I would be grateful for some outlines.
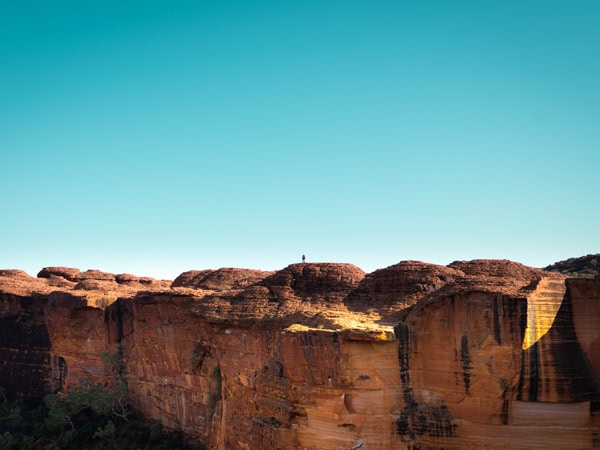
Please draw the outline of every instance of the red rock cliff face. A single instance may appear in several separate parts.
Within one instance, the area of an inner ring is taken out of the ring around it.
[[[147,296],[123,303],[124,313],[123,352],[128,371],[129,387],[136,409],[149,417],[159,417],[168,426],[180,428],[210,444],[210,448],[325,448],[343,448],[355,445],[361,436],[390,445],[394,438],[394,424],[388,417],[397,407],[400,377],[397,367],[397,346],[392,333],[379,332],[375,337],[365,334],[352,335],[342,330],[334,331],[297,325],[276,329],[272,325],[232,326],[208,323],[203,317],[189,312],[199,300],[169,296]]]
[[[33,295],[30,291],[18,288],[24,283],[35,282],[28,275],[21,271],[3,270],[0,274],[0,278],[4,281],[3,288],[0,292],[0,386],[6,389],[5,394],[12,398],[41,397],[48,391],[47,383],[50,376],[51,342],[45,325],[44,314],[46,299],[42,296]]]
[[[6,361],[0,371],[0,385],[9,386],[17,396],[26,394],[15,377],[26,372],[38,392],[71,389],[83,375],[100,380],[107,375],[99,354],[119,352],[125,365],[132,406],[142,415],[183,431],[214,449],[403,449],[555,448],[574,449],[600,447],[600,331],[600,280],[570,279],[506,261],[456,262],[447,267],[408,261],[368,274],[349,264],[295,264],[275,273],[232,269],[186,272],[170,288],[161,282],[139,282],[132,276],[118,278],[96,273],[48,269],[37,280],[18,273],[0,274],[1,304],[0,319],[23,338],[21,345],[3,333],[0,349]],[[20,322],[32,324],[33,334],[28,334]],[[22,357],[24,348],[32,349],[31,357]]]

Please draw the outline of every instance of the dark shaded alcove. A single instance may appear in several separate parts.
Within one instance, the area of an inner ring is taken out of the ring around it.
[[[43,318],[28,312],[27,308],[31,302],[30,298],[19,300],[24,311],[17,314],[0,317],[0,384],[5,390],[6,397],[11,400],[18,399],[40,399],[47,393],[46,384],[50,370],[50,339]]]
[[[66,362],[64,358],[60,356],[54,356],[52,360],[52,381],[55,386],[54,391],[56,393],[61,392],[66,382],[67,377],[68,373],[68,368]]]

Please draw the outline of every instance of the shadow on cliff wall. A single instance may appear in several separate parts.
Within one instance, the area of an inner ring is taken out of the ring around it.
[[[576,331],[574,320],[573,301],[571,290],[567,284],[567,291],[552,325],[547,333],[528,349],[522,351],[522,364],[517,391],[517,400],[556,402],[564,403],[600,400],[600,379],[598,374],[594,369],[594,361],[590,360],[594,352],[589,355],[583,349]]]

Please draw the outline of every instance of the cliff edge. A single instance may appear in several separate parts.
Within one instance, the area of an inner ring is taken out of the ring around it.
[[[600,315],[600,279],[577,279],[504,260],[459,261],[443,266],[408,260],[368,274],[348,263],[296,263],[275,272],[231,268],[185,272],[172,282],[141,277],[60,267],[45,268],[34,278],[19,270],[0,270],[0,383],[12,398],[40,397],[49,392],[68,392],[85,376],[97,381],[109,379],[100,354],[117,354],[125,368],[131,402],[137,413],[183,432],[213,449],[447,449],[600,448],[600,337],[597,326]]]

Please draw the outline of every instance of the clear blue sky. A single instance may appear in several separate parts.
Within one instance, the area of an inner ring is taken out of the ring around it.
[[[0,268],[21,268],[34,275],[44,266],[61,265],[172,278],[184,270],[225,267],[279,269],[307,255],[307,260],[351,262],[369,271],[409,258],[444,264],[457,259],[506,258],[537,266],[600,250],[600,1],[350,1],[55,1],[0,2]]]

